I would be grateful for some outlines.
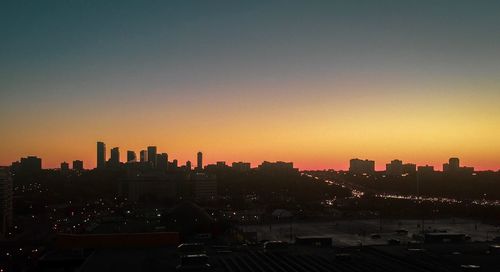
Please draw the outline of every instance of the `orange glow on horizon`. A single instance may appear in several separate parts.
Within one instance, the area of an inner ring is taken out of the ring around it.
[[[463,165],[472,166],[479,170],[500,169],[500,110],[497,106],[497,95],[491,91],[491,96],[475,97],[458,91],[450,95],[421,96],[411,97],[395,93],[390,98],[386,95],[378,97],[348,96],[342,99],[330,97],[329,85],[319,86],[313,85],[322,95],[311,97],[296,96],[284,94],[263,101],[259,98],[247,97],[241,92],[231,98],[190,100],[172,104],[169,99],[122,101],[117,101],[115,107],[110,109],[104,106],[83,103],[74,109],[56,107],[42,115],[28,108],[25,115],[19,115],[15,123],[3,132],[3,140],[0,144],[0,164],[7,165],[27,155],[35,155],[43,158],[43,167],[56,168],[63,161],[84,160],[85,168],[94,168],[96,159],[96,140],[105,142],[108,150],[113,147],[120,147],[121,161],[125,160],[126,150],[134,150],[138,157],[140,150],[155,144],[160,152],[168,152],[170,160],[178,159],[180,165],[189,160],[194,163],[198,150],[204,151],[206,163],[242,161],[251,162],[254,167],[264,161],[291,161],[301,169],[348,169],[349,158],[375,159],[377,170],[385,169],[385,164],[396,158],[408,162],[433,165],[437,169],[452,156],[461,157]],[[366,85],[342,86],[355,94]],[[302,85],[297,87],[287,86],[297,92],[308,85]],[[149,110],[148,102],[157,105]],[[382,92],[389,87],[378,86]],[[7,122],[5,114],[0,121]],[[80,112],[75,116],[67,112]],[[253,90],[249,85],[248,92]],[[276,86],[269,91],[275,91]]]

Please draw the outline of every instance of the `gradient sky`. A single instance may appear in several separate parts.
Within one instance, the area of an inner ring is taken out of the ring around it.
[[[57,167],[61,161],[84,160],[86,168],[96,166],[95,141],[105,141],[108,148],[120,146],[122,161],[129,149],[137,151],[153,144],[183,164],[187,160],[195,161],[196,151],[202,150],[208,163],[218,161],[250,161],[254,165],[263,160],[293,161],[300,169],[347,168],[349,159],[354,157],[375,159],[379,170],[394,157],[419,164],[431,164],[439,167],[451,156],[461,157],[463,164],[482,169],[500,169],[500,1],[492,1],[138,1],[97,1],[83,0],[49,1],[19,1],[0,2],[0,165],[8,165],[22,156],[35,155],[43,157],[43,167]]]

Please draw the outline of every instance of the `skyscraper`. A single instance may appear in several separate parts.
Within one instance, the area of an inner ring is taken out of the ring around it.
[[[192,168],[191,160],[190,162],[189,159],[186,163],[186,166],[187,170],[191,170]]]
[[[202,152],[198,152],[197,155],[197,170],[201,170],[203,169]]]
[[[161,154],[157,154],[157,168],[161,170],[167,170],[168,166],[168,155],[167,153],[163,153]]]
[[[146,150],[141,150],[140,153],[140,162],[143,163],[147,161],[148,161],[148,155]]]
[[[110,154],[110,159],[109,161],[111,166],[118,166],[120,163],[119,148],[117,147],[115,147],[111,149]]]
[[[83,161],[79,160],[74,160],[72,164],[72,166],[73,170],[78,171],[83,171]]]
[[[134,162],[136,162],[136,153],[133,151],[127,151],[127,163]]]
[[[106,159],[106,148],[105,143],[101,142],[97,142],[97,168],[103,168],[105,167]]]
[[[5,235],[12,224],[12,207],[13,187],[12,180],[9,172],[7,168],[0,168],[0,236],[5,237]]]
[[[155,146],[148,146],[147,149],[148,158],[148,162],[150,163],[153,168],[156,168],[157,164],[157,147]]]

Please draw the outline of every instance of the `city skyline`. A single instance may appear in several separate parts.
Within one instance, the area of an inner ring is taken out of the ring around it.
[[[403,161],[397,158],[391,160],[386,163],[378,162],[374,160],[365,158],[363,159],[355,158],[350,158],[346,168],[301,169],[300,166],[296,169],[305,171],[310,170],[322,170],[329,169],[362,173],[369,173],[372,171],[394,171],[403,173],[414,172],[421,167],[432,167],[436,171],[457,171],[461,169],[472,172],[477,171],[498,171],[494,169],[479,169],[473,166],[465,166],[461,165],[461,159],[457,157],[449,157],[447,161],[436,164],[422,163],[417,163],[409,161]],[[137,159],[135,150],[127,150],[121,154],[119,145],[109,149],[109,157],[106,147],[106,143],[98,140],[95,153],[96,161],[102,161],[102,164],[96,164],[95,167],[88,167],[85,169],[94,169],[110,167],[113,168],[120,164],[135,163],[147,163],[151,165],[155,168],[163,168],[158,165],[157,159],[165,160],[165,169],[170,162],[169,158],[173,158],[172,162],[177,166],[179,160],[174,157],[169,157],[168,153],[163,151],[159,152],[157,146],[153,145],[148,145],[146,149],[141,149],[140,152],[143,157],[139,162]],[[230,162],[238,164],[247,163],[255,167],[273,160],[263,160],[256,162],[242,162],[245,160],[235,160],[231,161],[223,160],[210,161],[203,164],[203,153],[199,150],[196,154],[196,165],[195,170],[202,170],[205,166],[224,164]],[[38,161],[42,169],[59,169],[56,167],[43,167],[42,158],[35,156],[27,156],[27,158],[34,158]],[[76,162],[78,170],[83,170],[83,160],[73,160],[73,170]],[[59,165],[62,170],[64,164],[68,167],[69,165],[66,161],[62,161]],[[191,169],[191,160],[186,160],[185,165]],[[149,155],[150,151],[155,155],[153,160]],[[23,157],[13,163],[27,159]],[[282,160],[274,160],[277,162],[286,162]],[[182,160],[179,166],[183,165]],[[292,165],[295,163],[290,161]]]
[[[199,149],[210,155],[206,162],[245,160],[254,163],[264,160],[294,161],[300,169],[347,169],[351,157],[370,158],[378,162],[377,168],[395,158],[420,164],[434,164],[438,170],[450,156],[461,157],[464,163],[479,170],[500,169],[500,108],[497,104],[500,99],[500,37],[496,35],[500,21],[500,2],[442,1],[438,4],[428,1],[382,1],[353,4],[348,1],[289,2],[269,1],[200,3],[192,1],[173,1],[144,4],[136,1],[95,1],[57,1],[41,3],[27,1],[0,4],[2,42],[0,46],[0,122],[3,128],[0,146],[0,165],[6,165],[23,156],[36,155],[44,158],[44,167],[56,167],[63,161],[84,160],[87,167],[95,167],[94,140],[99,139],[111,145],[138,152],[152,143],[179,160],[196,162],[194,155]]]
[[[413,160],[409,157],[387,156],[377,159],[372,156],[346,156],[341,158],[337,157],[333,163],[324,163],[316,164],[298,159],[296,160],[282,158],[287,156],[279,157],[273,156],[258,158],[245,159],[245,155],[240,156],[236,155],[226,158],[219,155],[221,153],[214,152],[220,156],[214,157],[210,152],[211,156],[204,158],[204,165],[211,164],[215,164],[219,161],[234,162],[246,161],[254,165],[258,165],[264,161],[292,161],[301,170],[319,170],[324,169],[349,170],[349,160],[356,158],[361,158],[375,161],[375,170],[380,171],[385,170],[386,164],[394,160],[400,160],[418,165],[431,165],[437,170],[443,170],[443,163],[448,162],[448,158],[459,157],[464,164],[474,167],[478,171],[487,171],[489,170],[496,171],[500,170],[500,166],[486,167],[479,165],[475,165],[472,160],[466,157],[456,155],[457,153],[447,155],[445,154],[434,160],[426,160],[425,158],[420,160]],[[18,160],[22,157],[35,156],[43,158],[43,168],[58,168],[61,162],[69,162],[77,160],[81,160],[85,162],[86,169],[92,169],[98,166],[95,151],[95,141],[92,144],[92,151],[86,151],[85,154],[92,153],[84,157],[76,155],[65,156],[60,160],[51,158],[49,154],[42,155],[31,152],[21,154],[19,157],[0,163],[1,166],[8,166],[13,162]],[[147,151],[148,144],[141,146],[135,146],[132,148],[126,148],[114,143],[111,148],[105,147],[106,149],[106,158],[105,162],[109,161],[111,149],[116,146],[120,149],[119,158],[122,163],[127,162],[127,151],[133,151],[138,154],[142,151]],[[167,153],[169,158],[174,158],[183,163],[187,161],[197,161],[197,157],[198,149],[192,149],[194,152],[179,152],[173,153],[161,147],[155,146],[160,150]]]

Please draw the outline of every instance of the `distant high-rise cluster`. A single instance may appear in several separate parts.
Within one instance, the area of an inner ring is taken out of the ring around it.
[[[430,175],[436,172],[434,166],[426,165],[417,167],[417,165],[412,163],[404,163],[400,160],[396,159],[386,164],[385,174],[390,177],[398,177],[410,175],[414,176],[417,172],[420,175]],[[357,159],[351,159],[350,162],[349,172],[352,174],[371,174],[375,173],[375,162],[372,160],[362,160],[355,158]],[[443,173],[451,175],[455,174],[466,175],[470,175],[474,173],[474,167],[461,167],[459,158],[450,158],[448,163],[443,164]]]
[[[146,149],[139,152],[139,161],[137,161],[136,151],[128,150],[127,153],[126,165],[131,165],[136,164],[136,168],[139,167],[143,169],[147,168],[151,170],[166,171],[174,171],[179,170],[192,171],[191,161],[187,161],[185,165],[179,167],[178,160],[174,159],[171,162],[167,153],[163,152],[159,153],[156,146],[148,146]],[[110,150],[110,157],[107,161],[106,154],[106,146],[104,142],[97,142],[97,169],[115,169],[121,167],[122,163],[120,160],[120,154],[119,147],[115,147]],[[197,164],[196,171],[201,171],[204,169],[203,164],[203,156],[201,152],[197,152]]]

